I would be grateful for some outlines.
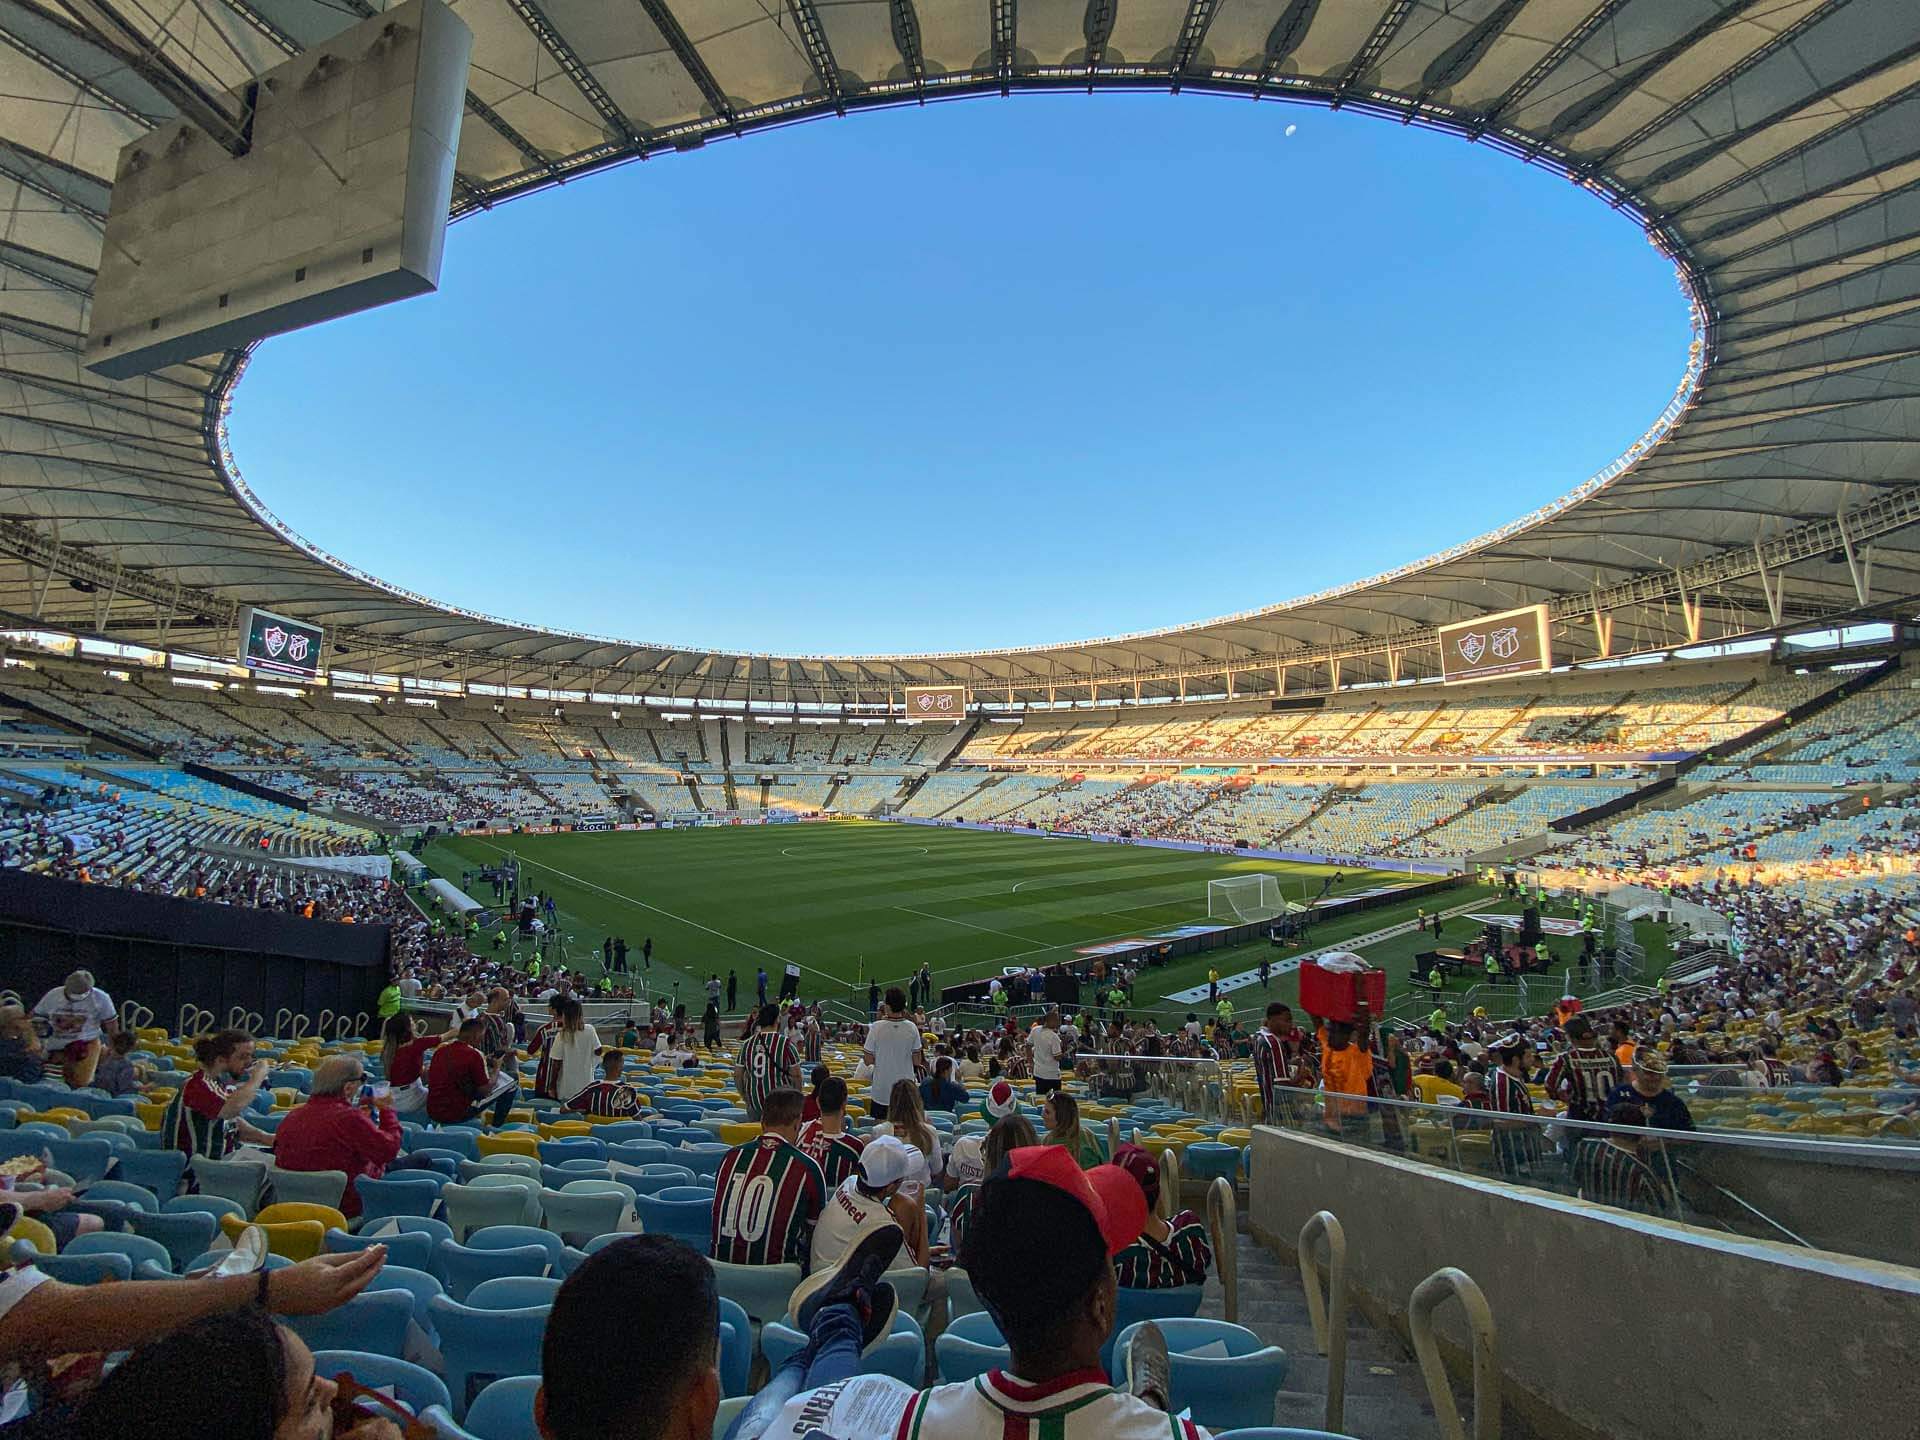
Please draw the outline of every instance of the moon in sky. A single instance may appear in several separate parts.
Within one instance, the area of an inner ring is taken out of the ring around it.
[[[1284,134],[1287,137],[1291,137],[1296,133],[1297,125],[1293,124],[1289,124],[1285,129]]]

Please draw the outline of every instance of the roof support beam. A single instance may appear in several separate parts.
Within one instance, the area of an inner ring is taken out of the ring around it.
[[[1334,109],[1340,108],[1345,99],[1375,67],[1406,20],[1416,8],[1416,0],[1392,0],[1391,4],[1347,67],[1335,89],[1331,104]]]
[[[563,72],[592,106],[620,142],[629,146],[639,144],[642,138],[632,123],[535,0],[507,0],[511,7]]]
[[[1737,0],[1732,4],[1705,17],[1688,30],[1632,67],[1618,73],[1608,84],[1572,103],[1545,125],[1540,137],[1558,143],[1599,121],[1640,88],[1651,77],[1752,8],[1760,0]],[[1695,97],[1721,82],[1719,74],[1695,93]],[[1675,111],[1669,108],[1654,124],[1664,123]]]
[[[892,37],[905,69],[919,91],[923,91],[926,75],[920,25],[912,0],[889,0],[889,14]]]
[[[1003,96],[1009,95],[1016,56],[1017,28],[1017,0],[990,0],[990,35],[995,72],[1001,83]]]
[[[1510,110],[1522,102],[1602,25],[1626,4],[1629,0],[1602,0],[1598,7],[1545,53],[1496,101],[1478,119],[1468,132],[1468,138],[1477,140]]]
[[[95,41],[122,60],[147,83],[174,105],[179,113],[233,155],[242,155],[249,149],[252,114],[251,102],[235,111],[228,96],[214,94],[180,68],[152,42],[145,31],[122,15],[112,0],[65,0],[68,9],[86,24]]]
[[[826,34],[811,0],[786,0],[788,11],[799,33],[810,64],[829,101],[840,115],[845,115],[845,101],[839,76],[839,69]]]
[[[1198,57],[1208,30],[1218,9],[1219,0],[1190,0],[1170,62],[1172,93],[1179,93],[1183,75]]]
[[[1528,0],[1500,0],[1480,22],[1438,55],[1424,71],[1415,105],[1423,105],[1437,92],[1448,89],[1470,73],[1517,14],[1526,7]]]
[[[476,94],[469,90],[466,96],[466,107],[517,150],[528,163],[530,168],[552,176],[556,173],[551,158],[538,149]]]
[[[162,123],[166,117],[146,115],[28,42],[9,32],[0,29],[0,40],[17,51],[104,107],[146,126]]]
[[[637,0],[641,7],[658,30],[706,102],[712,114],[732,127],[735,123],[735,111],[678,20],[664,0]]]

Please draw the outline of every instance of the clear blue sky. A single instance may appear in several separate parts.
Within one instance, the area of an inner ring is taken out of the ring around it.
[[[1360,116],[1200,97],[1067,96],[971,101],[800,126],[610,172],[507,205],[450,229],[440,293],[266,343],[235,396],[231,433],[247,481],[297,531],[372,572],[445,600],[511,618],[643,640],[781,652],[884,652],[1040,643],[1147,628],[1275,602],[1427,555],[1561,494],[1620,453],[1658,413],[1685,364],[1686,312],[1670,268],[1632,224],[1553,175],[1459,140]]]

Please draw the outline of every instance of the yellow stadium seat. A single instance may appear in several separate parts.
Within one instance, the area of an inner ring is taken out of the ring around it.
[[[730,1121],[719,1124],[716,1128],[717,1138],[723,1143],[737,1146],[755,1139],[760,1133],[760,1127],[757,1123],[749,1121]]]
[[[323,1248],[326,1226],[314,1219],[261,1224],[270,1252],[297,1263],[320,1254]],[[231,1241],[235,1239],[247,1222],[232,1216],[223,1216],[221,1221],[223,1230]]]
[[[523,1131],[477,1135],[475,1143],[479,1154],[482,1158],[503,1154],[523,1155],[538,1158],[537,1135]]]
[[[53,1232],[44,1223],[23,1214],[5,1235],[8,1241],[25,1240],[41,1254],[51,1255],[57,1252],[57,1243]]]
[[[37,1113],[29,1112],[22,1113],[19,1117],[20,1122],[41,1121],[67,1126],[92,1119],[88,1112],[73,1107],[57,1106]]]
[[[543,1138],[550,1139],[586,1136],[592,1127],[584,1120],[567,1119],[540,1125],[540,1132]]]

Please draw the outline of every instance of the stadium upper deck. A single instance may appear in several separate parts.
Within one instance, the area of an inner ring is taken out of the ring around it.
[[[433,604],[303,545],[246,490],[225,451],[220,421],[245,356],[224,353],[121,384],[87,374],[79,360],[116,153],[124,143],[181,114],[232,112],[234,86],[377,9],[369,0],[193,0],[166,8],[29,3],[0,6],[0,291],[0,608],[20,622],[226,655],[237,607],[255,602],[328,627],[334,665],[397,676],[732,701],[881,704],[904,683],[954,681],[1006,700],[1274,694],[1432,673],[1436,625],[1537,600],[1553,606],[1555,654],[1575,660],[1867,613],[1896,616],[1915,588],[1920,427],[1920,15],[1907,0],[1788,0],[1760,7],[1715,0],[1363,0],[1085,7],[1062,0],[908,0],[892,7],[673,0],[611,8],[583,0],[468,0],[458,8],[477,36],[454,195],[459,215],[598,166],[816,115],[965,95],[1099,87],[1192,90],[1325,104],[1448,129],[1559,171],[1640,221],[1682,272],[1700,335],[1684,381],[1648,436],[1599,476],[1491,535],[1337,591],[1152,634],[1002,652],[850,658],[732,654],[541,631]]]

